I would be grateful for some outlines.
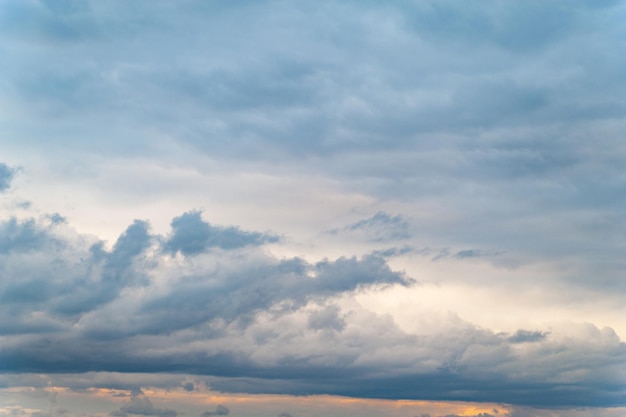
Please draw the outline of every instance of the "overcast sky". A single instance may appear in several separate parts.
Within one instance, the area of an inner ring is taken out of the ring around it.
[[[433,417],[623,417],[626,413],[626,54],[626,1],[516,1],[480,0],[318,1],[176,1],[0,0],[0,417],[354,416]]]

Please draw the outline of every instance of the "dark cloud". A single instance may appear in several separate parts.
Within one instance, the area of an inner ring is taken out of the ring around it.
[[[249,320],[258,312],[280,305],[282,309],[291,310],[298,308],[313,300],[320,300],[367,286],[400,284],[407,285],[411,280],[402,274],[390,270],[382,258],[370,256],[360,259],[354,258],[340,258],[334,261],[322,261],[312,265],[298,258],[277,261],[271,258],[262,259],[260,264],[255,259],[235,258],[239,264],[233,271],[226,267],[221,271],[210,271],[205,274],[185,276],[165,294],[155,296],[139,306],[135,322],[119,327],[103,323],[97,324],[96,328],[107,329],[107,333],[139,332],[164,334],[220,318],[228,322]],[[227,260],[221,256],[222,262]]]
[[[203,413],[202,412],[202,417],[218,416],[222,416],[230,414],[230,410],[226,407],[220,404],[216,407],[215,411],[207,411]]]
[[[334,261],[326,260],[312,264],[298,258],[279,260],[253,250],[228,256],[221,254],[207,254],[196,259],[203,267],[198,268],[184,262],[167,266],[161,250],[147,251],[150,245],[159,245],[162,239],[153,239],[145,222],[135,221],[118,239],[108,252],[100,241],[89,245],[84,237],[75,236],[76,242],[54,232],[54,227],[67,227],[63,224],[46,226],[31,220],[21,223],[13,218],[4,224],[8,237],[17,236],[6,240],[0,291],[4,316],[12,319],[0,321],[2,334],[39,334],[41,339],[23,351],[14,350],[12,364],[25,370],[45,366],[51,370],[68,366],[75,369],[120,370],[127,366],[149,370],[153,365],[127,357],[129,345],[124,344],[142,335],[165,336],[173,332],[204,328],[216,338],[224,336],[225,326],[236,323],[252,322],[257,314],[268,310],[283,314],[295,311],[309,303],[321,301],[368,286],[383,285],[408,285],[411,280],[403,274],[391,270],[382,258],[371,256],[361,258],[340,258]],[[336,309],[328,308],[312,315],[312,326],[340,329],[342,324]],[[65,334],[60,357],[50,353],[57,348],[46,344],[53,333]],[[169,282],[156,285],[159,274],[167,274]],[[197,360],[181,362],[182,370]],[[175,369],[180,366],[164,363],[164,369]],[[237,357],[226,353],[225,359],[238,361]],[[138,296],[140,288],[146,288],[145,296]],[[113,358],[119,354],[121,362]]]
[[[347,191],[364,193],[379,201],[403,201],[446,213],[443,224],[411,215],[411,236],[438,238],[438,245],[459,248],[505,248],[538,257],[587,254],[587,236],[598,240],[597,253],[620,252],[625,223],[620,211],[626,202],[626,184],[620,170],[626,152],[618,133],[624,130],[624,60],[613,52],[621,42],[622,2],[575,2],[569,5],[432,2],[407,2],[386,8],[371,2],[243,3],[227,7],[205,6],[193,0],[180,7],[133,5],[114,1],[74,7],[3,3],[3,51],[8,64],[2,68],[6,96],[16,110],[6,122],[6,138],[18,137],[31,151],[49,155],[64,169],[68,153],[122,156],[152,155],[178,168],[189,168],[190,159],[164,153],[155,143],[154,132],[168,136],[188,152],[224,162],[228,173],[246,171],[328,178]],[[211,226],[188,213],[171,237],[167,251],[194,254],[208,247],[237,247],[270,241],[267,236]],[[402,238],[407,230],[381,231],[365,220],[359,233],[374,239]],[[196,239],[183,247],[176,234],[195,233]],[[381,213],[382,224],[398,216]],[[201,173],[208,172],[205,166],[193,166]],[[604,218],[612,227],[600,227]]]
[[[240,248],[252,245],[258,245],[269,242],[274,242],[278,241],[278,237],[272,235],[254,232],[244,232],[235,227],[219,227],[213,226],[201,219],[201,213],[197,211],[191,211],[173,219],[171,225],[173,230],[172,234],[163,245],[163,248],[166,252],[175,253],[179,252],[185,255],[192,255],[200,253],[210,248],[219,248],[227,250]]]
[[[336,231],[371,243],[410,239],[411,251],[440,260],[479,258],[503,266],[548,263],[563,272],[556,285],[592,298],[624,293],[623,267],[626,191],[623,132],[626,111],[623,48],[624,3],[617,1],[526,2],[372,2],[184,2],[177,4],[54,1],[2,2],[0,6],[1,95],[12,112],[0,115],[3,145],[47,161],[61,181],[76,182],[75,161],[146,158],[168,166],[212,174],[204,161],[220,161],[225,176],[244,171],[286,177],[321,179],[400,215],[381,211]],[[380,250],[368,256],[316,261],[268,256],[257,247],[278,240],[272,234],[211,225],[192,210],[174,219],[169,236],[153,236],[146,222],[135,221],[112,246],[71,232],[59,216],[41,220],[13,218],[0,223],[0,367],[3,372],[86,372],[95,370],[129,372],[184,372],[222,377],[213,383],[227,390],[304,394],[323,393],[371,397],[495,401],[552,406],[623,405],[625,346],[609,329],[590,328],[569,339],[525,329],[508,336],[470,326],[441,330],[441,336],[408,335],[384,317],[334,309],[335,298],[379,286],[408,284],[408,277],[391,269],[384,258],[409,253],[404,248]],[[0,192],[9,189],[16,170],[0,163]],[[122,414],[157,412],[138,397]],[[130,178],[118,187],[142,196],[149,191]],[[98,185],[101,165],[79,180]],[[507,248],[507,260],[496,259],[490,248]],[[470,278],[459,273],[446,279],[466,282]],[[532,286],[545,277],[530,275],[527,284]],[[416,249],[428,243],[444,249]],[[154,138],[168,138],[173,148]]]
[[[540,341],[544,339],[548,336],[549,332],[532,331],[520,329],[516,331],[513,335],[507,338],[508,341],[512,343],[523,343],[536,342]]]
[[[29,219],[19,221],[13,218],[0,224],[0,248],[2,275],[0,279],[0,294],[7,317],[13,316],[12,320],[0,321],[0,327],[5,332],[17,332],[21,333],[58,331],[70,324],[69,317],[76,318],[115,299],[123,289],[146,285],[146,273],[134,266],[150,242],[146,223],[137,221],[122,234],[110,252],[104,250],[101,242],[89,242],[89,238],[78,236],[75,242],[63,235],[67,230],[59,215],[52,215],[42,223]],[[47,312],[43,315],[33,316],[27,311]],[[52,317],[66,317],[59,320]]]
[[[316,330],[329,329],[337,331],[342,331],[345,327],[346,324],[344,319],[339,315],[340,307],[331,305],[314,312],[309,315],[308,324],[310,328]]]
[[[67,224],[14,219],[5,222],[6,235],[37,237],[7,240],[1,258],[0,293],[2,298],[0,327],[4,340],[0,358],[1,372],[74,373],[97,371],[133,373],[186,373],[206,376],[211,387],[221,391],[286,394],[327,394],[375,398],[474,401],[495,401],[538,406],[594,406],[623,404],[620,388],[626,347],[611,329],[582,326],[577,337],[548,336],[546,332],[521,330],[509,337],[453,319],[433,335],[412,335],[400,330],[391,318],[354,307],[345,310],[333,301],[338,297],[378,286],[409,285],[413,280],[391,269],[383,258],[374,255],[308,262],[299,258],[276,259],[253,245],[238,251],[205,252],[175,261],[163,253],[164,238],[151,235],[146,222],[136,221],[118,238],[111,250],[80,235],[71,234]],[[117,410],[120,415],[140,414],[171,417],[175,411],[156,409],[136,390],[133,401]],[[167,383],[190,390],[196,386],[180,378]],[[113,384],[131,389],[141,384]]]
[[[278,417],[292,417],[291,413],[283,412],[279,414],[278,413]]]
[[[15,169],[11,168],[4,163],[0,163],[0,192],[4,191],[9,188],[12,180],[15,174]]]
[[[15,218],[0,222],[0,253],[21,252],[27,252],[39,249],[46,245],[50,246],[55,245],[59,245],[62,243],[53,237],[48,230],[38,227],[34,219],[30,219],[21,221]]]

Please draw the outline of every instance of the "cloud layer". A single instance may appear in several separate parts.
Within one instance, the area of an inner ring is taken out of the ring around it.
[[[439,323],[440,329],[429,334],[409,334],[399,328],[390,317],[378,315],[347,301],[357,291],[384,286],[420,285],[415,280],[391,269],[383,258],[371,255],[310,263],[298,258],[277,259],[255,246],[205,245],[202,251],[172,252],[172,237],[180,238],[179,220],[193,215],[193,222],[206,225],[195,211],[173,219],[170,236],[152,236],[147,222],[134,221],[109,249],[94,238],[73,234],[65,223],[11,219],[3,222],[2,278],[0,285],[3,347],[0,360],[3,372],[69,373],[95,371],[122,372],[178,372],[217,377],[210,385],[220,391],[263,393],[326,394],[376,398],[493,401],[542,406],[623,405],[623,380],[626,346],[611,329],[585,325],[565,336],[521,329],[511,335],[494,333],[453,316]],[[154,407],[139,397],[118,413],[169,416],[174,412]],[[217,243],[225,230],[228,243],[232,233],[255,238],[260,234],[215,226]]]
[[[141,391],[144,383],[158,385],[153,376],[191,396],[202,383],[222,392],[341,395],[368,398],[474,401],[514,404],[509,416],[533,416],[534,407],[625,406],[624,275],[626,180],[624,173],[626,117],[625,46],[626,3],[618,1],[520,2],[397,1],[392,4],[358,1],[156,2],[27,0],[0,2],[0,152],[0,379],[37,386],[36,374],[53,374],[72,389],[107,388],[98,379],[117,371],[131,393],[113,409],[117,416],[147,415],[174,417],[180,412]],[[227,415],[234,406],[215,403],[204,415]],[[483,417],[498,414],[482,409],[471,413]]]

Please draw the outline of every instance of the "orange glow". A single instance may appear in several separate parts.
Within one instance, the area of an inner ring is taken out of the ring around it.
[[[235,410],[237,414],[247,415],[252,410],[264,410],[268,414],[272,409],[293,410],[295,414],[304,416],[311,415],[318,416],[339,413],[347,415],[386,415],[392,417],[399,417],[409,415],[418,415],[426,413],[436,416],[444,415],[475,416],[481,413],[493,414],[495,409],[499,409],[502,417],[508,416],[508,409],[500,404],[412,400],[395,400],[355,398],[326,395],[302,396],[223,393],[210,390],[206,385],[195,383],[195,390],[189,392],[181,387],[174,388],[142,387],[142,395],[150,399],[156,408],[176,408],[181,404],[201,411],[214,409],[219,403]],[[80,391],[75,391],[66,387],[50,386],[40,389],[46,392],[59,394],[59,402],[70,401],[88,401],[96,398],[103,404],[109,403],[112,410],[130,401],[133,394],[131,390],[104,388],[90,388]],[[2,391],[7,392],[28,392],[34,389],[30,387],[13,387]]]

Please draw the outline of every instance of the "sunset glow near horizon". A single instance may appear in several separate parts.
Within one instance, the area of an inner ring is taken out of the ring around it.
[[[626,2],[620,1],[265,1],[0,0],[0,417],[212,417],[348,417],[624,417],[626,413],[626,57]]]

